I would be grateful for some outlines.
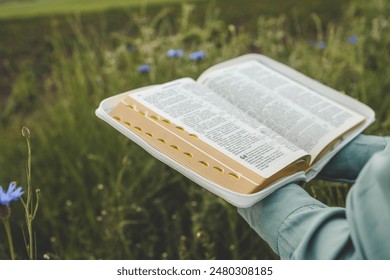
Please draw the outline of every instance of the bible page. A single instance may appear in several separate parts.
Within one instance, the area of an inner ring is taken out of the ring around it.
[[[248,61],[207,73],[199,78],[198,82],[214,92],[231,104],[247,114],[255,120],[296,145],[312,155],[312,162],[328,144],[352,128],[364,121],[364,117],[340,105],[298,82],[256,61]]]
[[[300,159],[308,154],[296,146],[257,121],[253,118],[247,116],[221,97],[201,86],[192,79],[186,78],[130,94],[130,97],[187,131],[196,135],[201,140],[257,173],[264,178],[269,178],[283,168]]]

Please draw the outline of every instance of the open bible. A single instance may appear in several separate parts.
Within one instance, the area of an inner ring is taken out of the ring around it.
[[[189,78],[183,78],[163,84],[132,90],[103,100],[96,112],[98,116],[160,160],[178,171],[198,184],[236,206],[247,207],[268,195],[276,189],[290,182],[299,181],[308,181],[315,177],[332,156],[375,120],[374,113],[369,107],[354,99],[319,83],[285,65],[258,54],[249,54],[215,65],[207,70],[196,80]]]

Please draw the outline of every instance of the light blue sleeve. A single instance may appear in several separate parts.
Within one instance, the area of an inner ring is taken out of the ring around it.
[[[290,184],[278,190],[263,200],[248,208],[239,208],[239,212],[249,224],[271,247],[282,259],[390,259],[390,149],[389,138],[361,135],[341,151],[335,157],[320,174],[321,177],[333,180],[356,181],[347,197],[346,208],[334,207],[329,207],[313,198],[299,186],[295,184]]]

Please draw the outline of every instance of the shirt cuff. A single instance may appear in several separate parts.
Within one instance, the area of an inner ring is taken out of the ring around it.
[[[297,184],[289,184],[279,189],[269,196],[250,207],[246,208],[239,208],[238,212],[256,232],[259,236],[265,240],[276,254],[280,255],[278,247],[278,238],[281,227],[286,219],[294,212],[304,207],[321,208],[326,208],[327,206],[319,201],[310,196],[310,195]]]

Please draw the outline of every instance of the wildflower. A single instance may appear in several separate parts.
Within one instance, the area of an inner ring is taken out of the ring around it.
[[[24,192],[23,192],[21,187],[16,188],[16,184],[15,182],[11,182],[7,191],[8,192],[4,192],[2,187],[0,185],[0,205],[8,206],[11,201],[17,200],[22,196]]]
[[[11,182],[7,191],[5,193],[1,185],[0,188],[0,219],[4,219],[9,217],[10,213],[9,203],[12,201],[19,199],[23,193],[21,186],[16,189],[15,190],[16,184],[15,182]]]
[[[30,135],[30,131],[27,127],[23,127],[22,130],[22,135],[25,137],[29,137]]]
[[[177,49],[169,49],[166,54],[167,57],[170,58],[175,58],[182,57],[184,53],[183,50]]]
[[[11,211],[9,205],[10,202],[19,199],[23,194],[22,188],[20,187],[16,188],[16,182],[11,182],[7,191],[5,193],[1,185],[0,188],[0,218],[3,222],[7,237],[10,253],[11,259],[15,260],[15,253],[12,238],[11,229],[9,221],[9,218],[11,214]]]
[[[189,55],[189,59],[194,61],[198,61],[204,59],[205,55],[205,52],[203,51],[196,51],[198,52],[194,52]]]
[[[351,35],[350,37],[349,35],[348,42],[349,43],[355,45],[358,43],[358,36],[356,35]]]
[[[137,69],[139,73],[144,74],[149,73],[151,69],[151,66],[147,64],[142,64],[144,65],[140,65]]]
[[[327,46],[326,45],[325,41],[321,41],[323,40],[319,41],[318,41],[316,45],[318,47],[316,48],[323,49]]]
[[[316,48],[320,49],[324,49],[326,46],[326,42],[322,40],[318,41],[312,40],[309,41],[310,46]]]

